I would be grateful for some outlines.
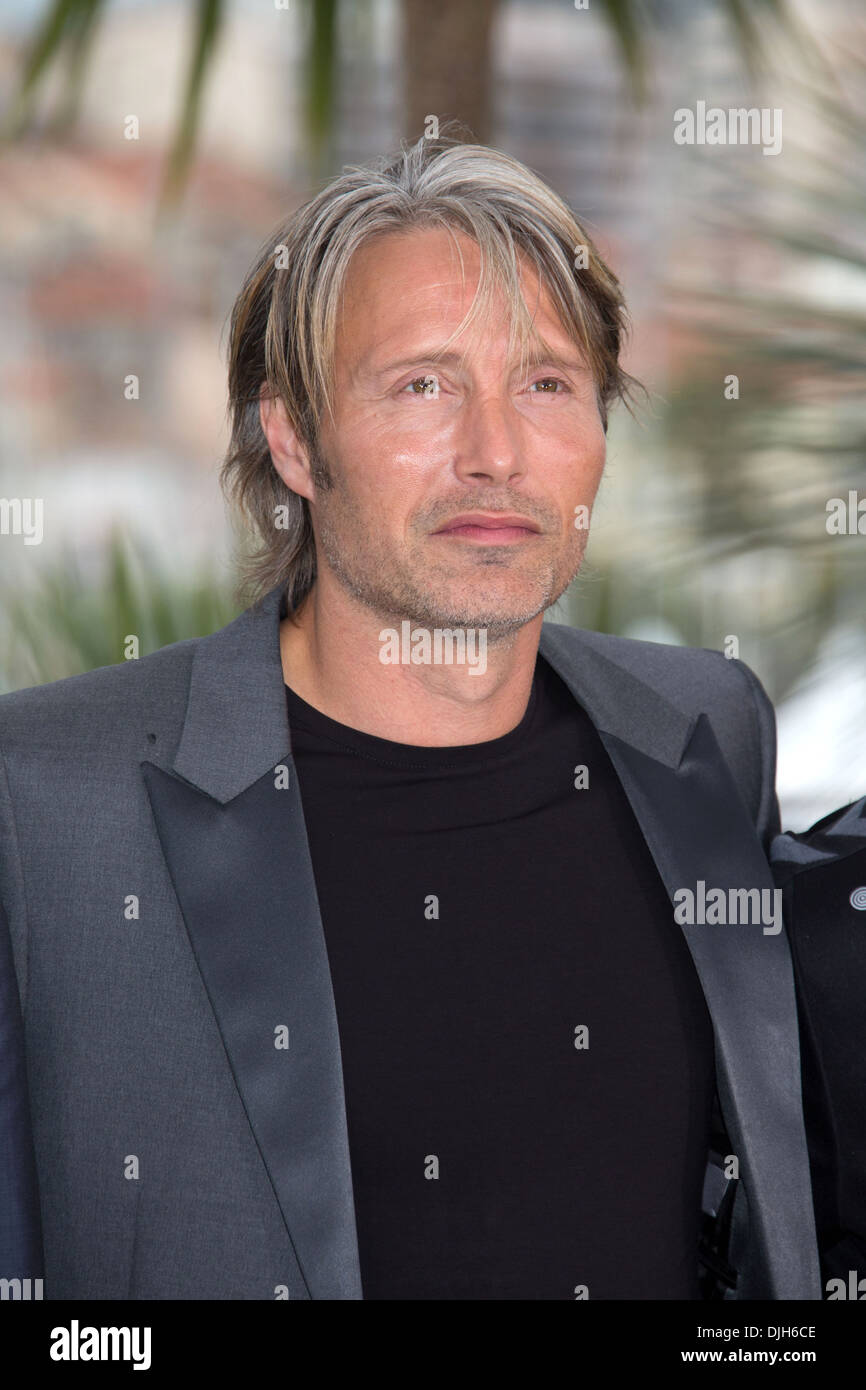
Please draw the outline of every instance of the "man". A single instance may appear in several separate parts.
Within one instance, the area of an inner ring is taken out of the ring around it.
[[[820,1298],[802,1111],[791,961],[781,924],[679,925],[683,893],[771,893],[766,847],[778,827],[773,710],[754,675],[720,654],[631,641],[541,622],[578,571],[604,462],[607,408],[630,384],[618,361],[624,318],[620,287],[567,206],[525,166],[486,147],[423,140],[377,168],[348,170],[281,227],[252,270],[233,310],[230,373],[233,432],[223,480],[260,533],[249,571],[258,601],[220,633],[0,701],[0,728],[8,772],[0,894],[12,925],[26,1015],[49,1298],[696,1299],[701,1292],[746,1298]],[[703,1282],[698,1257],[703,1189],[708,1211],[734,1209],[705,1233]]]
[[[866,947],[866,796],[824,817],[804,832],[779,834],[772,841],[770,855],[776,883],[783,890],[785,916],[791,943],[800,1018],[804,1102],[824,1292],[831,1299],[866,1298],[866,1055],[861,1044]]]

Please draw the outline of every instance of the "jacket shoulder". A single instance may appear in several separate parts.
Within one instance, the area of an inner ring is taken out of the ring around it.
[[[706,714],[724,757],[764,841],[779,831],[779,814],[775,791],[776,749],[775,713],[761,681],[746,663],[714,649],[689,647],[613,635],[550,623],[552,643],[578,661],[590,652],[611,665],[610,682],[614,689],[617,670],[645,684],[691,720]]]
[[[554,623],[544,623],[551,630],[555,641],[574,651],[588,648],[647,683],[688,714],[706,706],[707,697],[724,698],[725,691],[742,696],[744,688],[759,683],[753,672],[739,659],[729,658],[721,651],[709,648],[684,646],[616,635]],[[720,681],[725,683],[724,690],[720,689]]]
[[[182,701],[188,688],[190,670],[195,652],[202,639],[197,637],[173,643],[143,657],[106,666],[51,682],[16,690],[0,695],[0,743],[8,752],[21,737],[31,742],[36,731],[61,730],[67,739],[81,729],[106,731],[124,726],[171,704],[173,695]]]

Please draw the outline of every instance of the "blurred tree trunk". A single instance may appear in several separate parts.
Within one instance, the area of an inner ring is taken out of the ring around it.
[[[413,0],[403,0],[404,105],[406,137],[416,139],[423,133],[426,117],[433,115],[442,121],[450,117],[466,123],[477,142],[489,143],[492,133],[491,104],[491,35],[499,0]]]

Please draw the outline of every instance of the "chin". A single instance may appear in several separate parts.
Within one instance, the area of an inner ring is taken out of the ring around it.
[[[435,605],[443,615],[450,615],[448,621],[443,617],[439,624],[475,628],[512,628],[522,626],[544,611],[550,602],[541,590],[520,594],[480,596],[477,591],[452,595]]]

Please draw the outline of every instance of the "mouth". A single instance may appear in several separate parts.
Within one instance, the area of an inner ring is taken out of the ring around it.
[[[513,544],[528,540],[539,534],[539,526],[529,518],[508,514],[491,515],[475,514],[465,514],[452,519],[432,534],[439,536],[489,545]]]

